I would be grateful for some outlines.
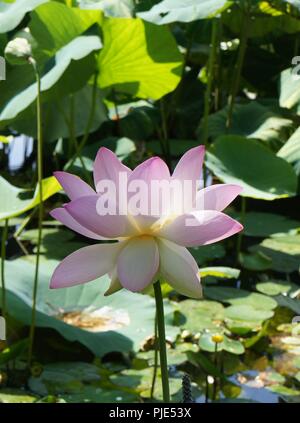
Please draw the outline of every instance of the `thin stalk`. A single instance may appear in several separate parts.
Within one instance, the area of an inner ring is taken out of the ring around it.
[[[165,159],[166,159],[167,155],[166,149],[165,148],[165,144],[161,129],[157,126],[156,128],[158,136],[158,137],[160,144],[162,154]]]
[[[294,51],[294,56],[298,56],[299,46],[299,38],[297,37],[295,38]]]
[[[160,102],[160,109],[162,125],[162,136],[164,143],[164,149],[166,154],[165,159],[169,167],[171,167],[171,154],[169,140],[168,135],[167,118],[165,108],[165,104],[163,99],[161,99]]]
[[[6,298],[5,277],[5,268],[6,248],[6,244],[8,233],[8,219],[5,219],[4,225],[2,233],[1,246],[1,279],[2,303],[1,307],[2,311],[2,315],[5,319],[6,315]]]
[[[216,399],[217,389],[218,383],[216,375],[214,378],[213,389],[212,399],[214,400]],[[214,359],[214,365],[217,369],[218,359],[217,361],[218,355],[218,344],[219,343],[215,342]]]
[[[235,101],[236,96],[239,88],[241,74],[244,62],[245,55],[247,44],[249,19],[247,11],[244,11],[239,48],[238,52],[237,63],[236,61],[235,71],[233,72],[233,76],[231,92],[228,99],[228,112],[226,124],[226,128],[229,129],[232,123],[232,118]]]
[[[116,124],[117,132],[117,133],[119,137],[121,133],[120,120],[120,116],[117,101],[117,97],[114,89],[112,89],[113,104],[114,108]]]
[[[157,320],[157,316],[155,313],[154,332],[154,349],[155,347],[154,354],[154,364],[152,380],[150,395],[150,399],[153,399],[154,397],[155,383],[156,383],[158,364],[158,333]]]
[[[156,304],[157,325],[158,331],[158,338],[160,358],[161,376],[162,380],[163,400],[166,404],[170,402],[169,384],[168,375],[167,357],[166,346],[165,329],[164,314],[163,301],[160,283],[158,280],[154,285],[155,298]]]
[[[213,19],[212,26],[211,45],[208,62],[207,73],[207,84],[205,92],[204,101],[203,129],[203,138],[205,147],[207,148],[208,140],[208,118],[211,107],[211,97],[213,77],[214,73],[213,71],[216,55],[217,47],[217,43],[218,23],[217,19]]]
[[[18,238],[33,216],[36,212],[37,209],[35,208],[29,215],[24,218],[18,229],[14,232],[13,236],[14,238]]]
[[[85,145],[88,140],[90,132],[93,122],[96,106],[97,90],[97,82],[98,72],[96,72],[94,78],[92,93],[91,108],[89,116],[85,130],[85,132],[78,146],[78,148],[70,163],[68,167],[71,167],[74,163],[76,159],[81,153],[81,152]]]
[[[215,67],[214,72],[215,87],[214,88],[214,110],[215,112],[219,110],[220,106],[222,88],[221,86],[222,78],[220,78],[222,65],[221,63],[220,44],[221,43],[217,42],[216,51]],[[223,38],[222,37],[222,23],[221,19],[218,19],[217,24],[218,22],[217,37],[218,41]]]
[[[205,403],[208,403],[209,397],[209,388],[208,377],[206,374],[205,381]]]
[[[240,223],[243,224],[244,224],[246,213],[246,199],[245,197],[241,197],[241,204],[240,219]],[[236,261],[238,264],[239,260],[239,254],[240,256],[242,241],[243,233],[242,231],[238,233],[238,235],[236,249]]]
[[[207,84],[205,92],[204,101],[204,105],[203,128],[203,138],[206,150],[208,146],[208,119],[211,107],[211,99],[213,76],[214,72],[213,71],[216,55],[217,45],[217,34],[218,32],[217,19],[214,19],[212,23],[211,45],[208,63],[207,74],[208,79],[207,80]],[[206,168],[204,167],[203,175],[204,183],[204,188],[206,185]]]
[[[28,366],[30,366],[32,359],[34,338],[35,332],[36,310],[36,304],[38,288],[39,265],[40,261],[40,257],[42,234],[43,210],[43,189],[42,185],[43,173],[43,145],[42,122],[41,93],[41,82],[39,72],[37,68],[36,64],[34,60],[31,61],[34,69],[37,85],[37,167],[39,191],[38,221],[38,235],[37,244],[36,261],[34,281],[33,289],[32,306],[31,327],[30,325],[29,339]]]

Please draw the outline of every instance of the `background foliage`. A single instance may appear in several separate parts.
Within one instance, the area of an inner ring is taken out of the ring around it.
[[[6,304],[8,339],[0,344],[0,402],[72,402],[147,401],[151,398],[161,399],[159,373],[155,389],[151,390],[154,361],[154,303],[151,292],[145,295],[120,292],[106,299],[102,295],[108,282],[106,277],[83,286],[52,292],[48,288],[50,276],[58,261],[88,241],[51,220],[47,212],[64,201],[64,195],[52,174],[56,170],[68,170],[90,182],[93,159],[100,146],[108,146],[130,167],[155,154],[162,156],[172,169],[186,149],[201,144],[206,144],[205,179],[207,184],[217,181],[241,184],[244,188],[242,196],[228,212],[245,225],[243,234],[216,245],[190,249],[199,264],[206,298],[200,301],[183,299],[164,285],[172,399],[181,400],[181,379],[183,372],[191,374],[193,394],[197,401],[223,401],[258,402],[300,401],[300,355],[299,324],[292,324],[293,317],[300,314],[299,293],[300,235],[299,231],[300,119],[300,73],[296,71],[300,58],[300,2],[295,0],[162,0],[8,0],[0,2],[0,53],[3,57],[6,44],[17,37],[29,39],[41,81],[43,149],[43,168],[42,197],[44,204],[42,239],[39,243],[37,212],[41,198],[37,175],[37,128],[36,107],[38,88],[32,64],[7,56],[6,79],[0,81],[0,198],[2,310]],[[28,327],[31,323],[36,251],[40,254],[33,360],[28,368]],[[211,336],[223,333],[223,341],[216,347]]]

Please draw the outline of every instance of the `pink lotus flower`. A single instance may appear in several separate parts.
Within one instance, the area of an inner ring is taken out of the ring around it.
[[[135,292],[142,291],[159,278],[163,278],[178,292],[191,298],[200,298],[202,294],[199,271],[196,261],[186,247],[206,245],[222,240],[242,230],[242,225],[222,212],[242,190],[239,186],[228,184],[221,184],[210,186],[201,190],[192,190],[192,209],[177,215],[171,207],[164,216],[147,213],[134,215],[130,214],[100,215],[97,211],[97,203],[102,196],[78,177],[65,172],[55,172],[56,177],[69,197],[71,201],[60,208],[54,209],[50,215],[71,229],[89,238],[97,240],[116,240],[112,243],[100,243],[82,248],[66,257],[55,270],[51,280],[50,288],[62,288],[88,282],[108,273],[112,281],[105,295],[111,294],[122,288]],[[200,180],[204,155],[204,146],[199,146],[190,150],[182,157],[171,176],[168,168],[164,161],[158,157],[151,158],[136,167],[133,171],[120,162],[114,153],[103,147],[99,150],[94,163],[94,180],[96,188],[103,179],[115,183],[117,194],[122,190],[119,177],[120,172],[128,177],[128,181],[142,180],[148,187],[153,180],[180,181],[190,180],[196,186]],[[198,222],[197,226],[186,225],[188,218]],[[151,202],[151,196],[143,199]],[[197,204],[202,206],[197,209]]]

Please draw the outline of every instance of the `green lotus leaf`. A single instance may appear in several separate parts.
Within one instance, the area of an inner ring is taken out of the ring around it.
[[[141,98],[147,98],[158,99],[176,88],[180,80],[181,69],[182,65],[182,58],[175,41],[168,28],[164,27],[160,27],[144,22],[140,19],[118,18],[105,18],[102,25],[104,46],[99,55],[98,62],[99,72],[98,83],[101,88],[112,88],[116,96],[119,92],[126,93]]]
[[[39,198],[40,194],[38,185],[32,198],[28,190],[21,189],[12,185],[7,181],[4,178],[0,177],[0,192],[2,200],[0,207],[0,220],[7,219],[18,216],[37,206],[40,200]],[[50,197],[59,191],[61,187],[55,177],[52,176],[47,178],[43,179],[42,184],[43,197],[43,201],[47,200]]]
[[[138,16],[147,21],[161,25],[176,22],[189,22],[201,19],[213,18],[229,7],[232,3],[231,1],[223,0],[203,0],[200,2],[196,0],[164,0],[154,5],[149,11],[136,13]]]
[[[0,7],[0,33],[5,33],[10,31],[17,27],[24,17],[26,13],[30,12],[38,6],[44,3],[48,2],[48,0],[15,0],[14,2],[8,3],[1,2]]]
[[[146,338],[153,335],[155,308],[155,300],[147,295],[136,294],[123,290],[109,297],[103,295],[108,286],[109,281],[107,275],[90,283],[64,289],[49,290],[49,284],[52,273],[58,262],[51,260],[42,260],[39,275],[39,288],[38,292],[36,326],[41,327],[53,328],[69,341],[77,341],[84,345],[97,356],[102,356],[109,352],[115,351],[126,352],[139,349]],[[7,288],[7,307],[10,311],[10,315],[24,324],[30,324],[31,318],[32,293],[35,264],[23,259],[7,261],[5,265]],[[173,320],[173,308],[166,302],[166,311],[167,335],[173,340],[178,333],[178,328],[169,325]]]
[[[237,184],[243,186],[242,196],[270,200],[292,196],[296,195],[297,185],[297,177],[291,165],[284,160],[278,157],[258,141],[237,136],[229,135],[219,137],[213,144],[207,155],[206,163],[209,169],[223,182]]]

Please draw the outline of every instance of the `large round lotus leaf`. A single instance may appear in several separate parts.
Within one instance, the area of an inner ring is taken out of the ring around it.
[[[239,136],[228,135],[219,137],[214,143],[207,155],[206,163],[209,169],[223,182],[236,184],[243,187],[242,196],[270,200],[292,196],[296,195],[297,185],[297,177],[291,165],[284,160],[278,157],[257,140],[249,139]]]
[[[139,349],[145,338],[153,335],[154,327],[155,303],[154,299],[146,295],[136,294],[124,290],[107,297],[103,296],[109,282],[106,276],[92,282],[65,289],[49,290],[49,283],[51,275],[58,262],[50,260],[42,260],[39,276],[39,285],[37,301],[37,311],[36,322],[37,326],[52,328],[59,332],[67,340],[80,342],[98,356],[114,351],[126,352]],[[6,277],[8,310],[11,316],[25,324],[30,324],[31,318],[32,293],[34,274],[34,265],[23,259],[5,262]],[[168,326],[173,319],[173,310],[167,303],[165,308],[167,328],[167,335],[173,340],[178,332],[178,328]]]
[[[205,287],[205,294],[206,296],[215,300],[220,301],[234,305],[245,305],[250,306],[258,310],[272,310],[277,306],[277,302],[273,299],[265,295],[240,289],[228,287],[217,286],[215,287]]]
[[[104,44],[98,58],[99,73],[98,80],[100,88],[113,88],[115,93],[124,93],[141,98],[147,98],[158,99],[169,92],[173,91],[179,83],[180,79],[182,63],[182,57],[178,49],[175,41],[170,31],[167,27],[161,27],[145,22],[140,19],[122,18],[105,18],[101,27],[103,34]]]

